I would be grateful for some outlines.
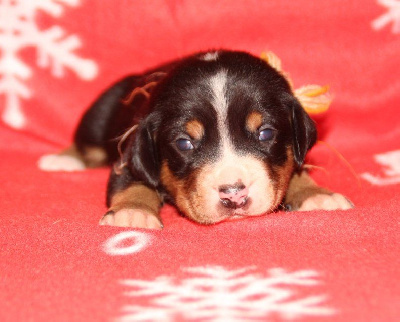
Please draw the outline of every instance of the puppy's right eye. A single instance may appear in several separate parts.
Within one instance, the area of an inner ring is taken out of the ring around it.
[[[270,129],[271,128],[267,128],[265,129],[260,131],[259,134],[259,141],[264,142],[272,140],[274,137],[274,130]]]
[[[186,151],[194,149],[194,147],[191,141],[187,139],[179,139],[176,141],[176,145],[178,149],[182,151]]]

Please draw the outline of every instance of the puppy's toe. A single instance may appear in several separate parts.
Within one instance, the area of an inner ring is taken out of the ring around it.
[[[162,229],[163,227],[160,221],[155,215],[140,209],[122,209],[116,212],[110,211],[104,215],[104,216],[100,221],[99,225],[106,225],[122,227],[144,228],[147,229]]]
[[[70,172],[75,171],[81,171],[86,168],[84,162],[72,156],[64,155],[51,154],[49,155],[45,155],[40,158],[38,162],[38,166],[41,170],[46,171],[66,171]]]
[[[305,200],[302,204],[298,210],[300,211],[323,210],[345,210],[350,209],[355,207],[347,198],[340,194],[335,193],[333,194],[317,194],[310,197]]]

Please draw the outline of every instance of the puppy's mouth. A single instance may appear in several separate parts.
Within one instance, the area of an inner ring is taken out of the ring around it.
[[[223,222],[238,221],[250,218],[258,217],[263,216],[269,212],[266,212],[258,214],[249,214],[241,210],[237,211],[234,211],[231,213],[227,215],[222,216],[218,218],[215,218],[214,224],[222,223]]]
[[[250,197],[248,201],[247,201],[249,204],[243,207],[233,209],[219,208],[217,212],[219,214],[218,215],[212,218],[212,224],[222,223],[223,222],[236,221],[245,219],[250,218],[263,216],[273,211],[273,209],[267,209],[267,210],[260,213],[253,213],[250,211],[251,207],[250,208],[251,199]]]

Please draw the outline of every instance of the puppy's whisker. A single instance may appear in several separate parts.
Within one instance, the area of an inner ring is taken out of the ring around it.
[[[353,167],[347,159],[335,148],[331,145],[324,141],[318,140],[317,142],[318,144],[322,144],[324,145],[336,155],[349,170],[353,176],[356,180],[359,187],[363,186],[362,185],[360,178],[356,172]]]
[[[114,170],[117,175],[120,175],[122,170],[127,164],[126,160],[124,163],[123,159],[123,155],[122,146],[123,144],[130,135],[135,131],[138,126],[136,123],[134,126],[133,126],[129,129],[121,136],[118,138],[119,140],[117,147],[118,152],[120,159],[120,163],[119,165],[115,164],[114,166]]]
[[[323,171],[325,174],[330,175],[329,171],[325,168],[321,166],[318,166],[310,164],[305,164],[304,163],[303,168],[308,170],[309,169],[314,169]]]

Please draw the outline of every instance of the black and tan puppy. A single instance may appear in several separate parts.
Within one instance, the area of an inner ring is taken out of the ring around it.
[[[165,65],[141,75],[129,76],[109,88],[91,107],[84,116],[76,132],[74,146],[57,156],[47,156],[40,161],[41,168],[48,170],[62,169],[67,170],[113,164],[107,192],[107,203],[109,210],[99,222],[106,225],[158,228],[162,227],[159,211],[164,201],[174,204],[182,214],[199,223],[210,224],[232,219],[263,215],[282,207],[291,210],[334,209],[347,209],[352,207],[351,203],[344,197],[317,186],[302,169],[306,153],[315,144],[317,135],[315,125],[294,96],[286,79],[263,60],[242,52],[217,51],[197,54],[182,60]],[[131,129],[125,137],[118,153],[118,138]]]

